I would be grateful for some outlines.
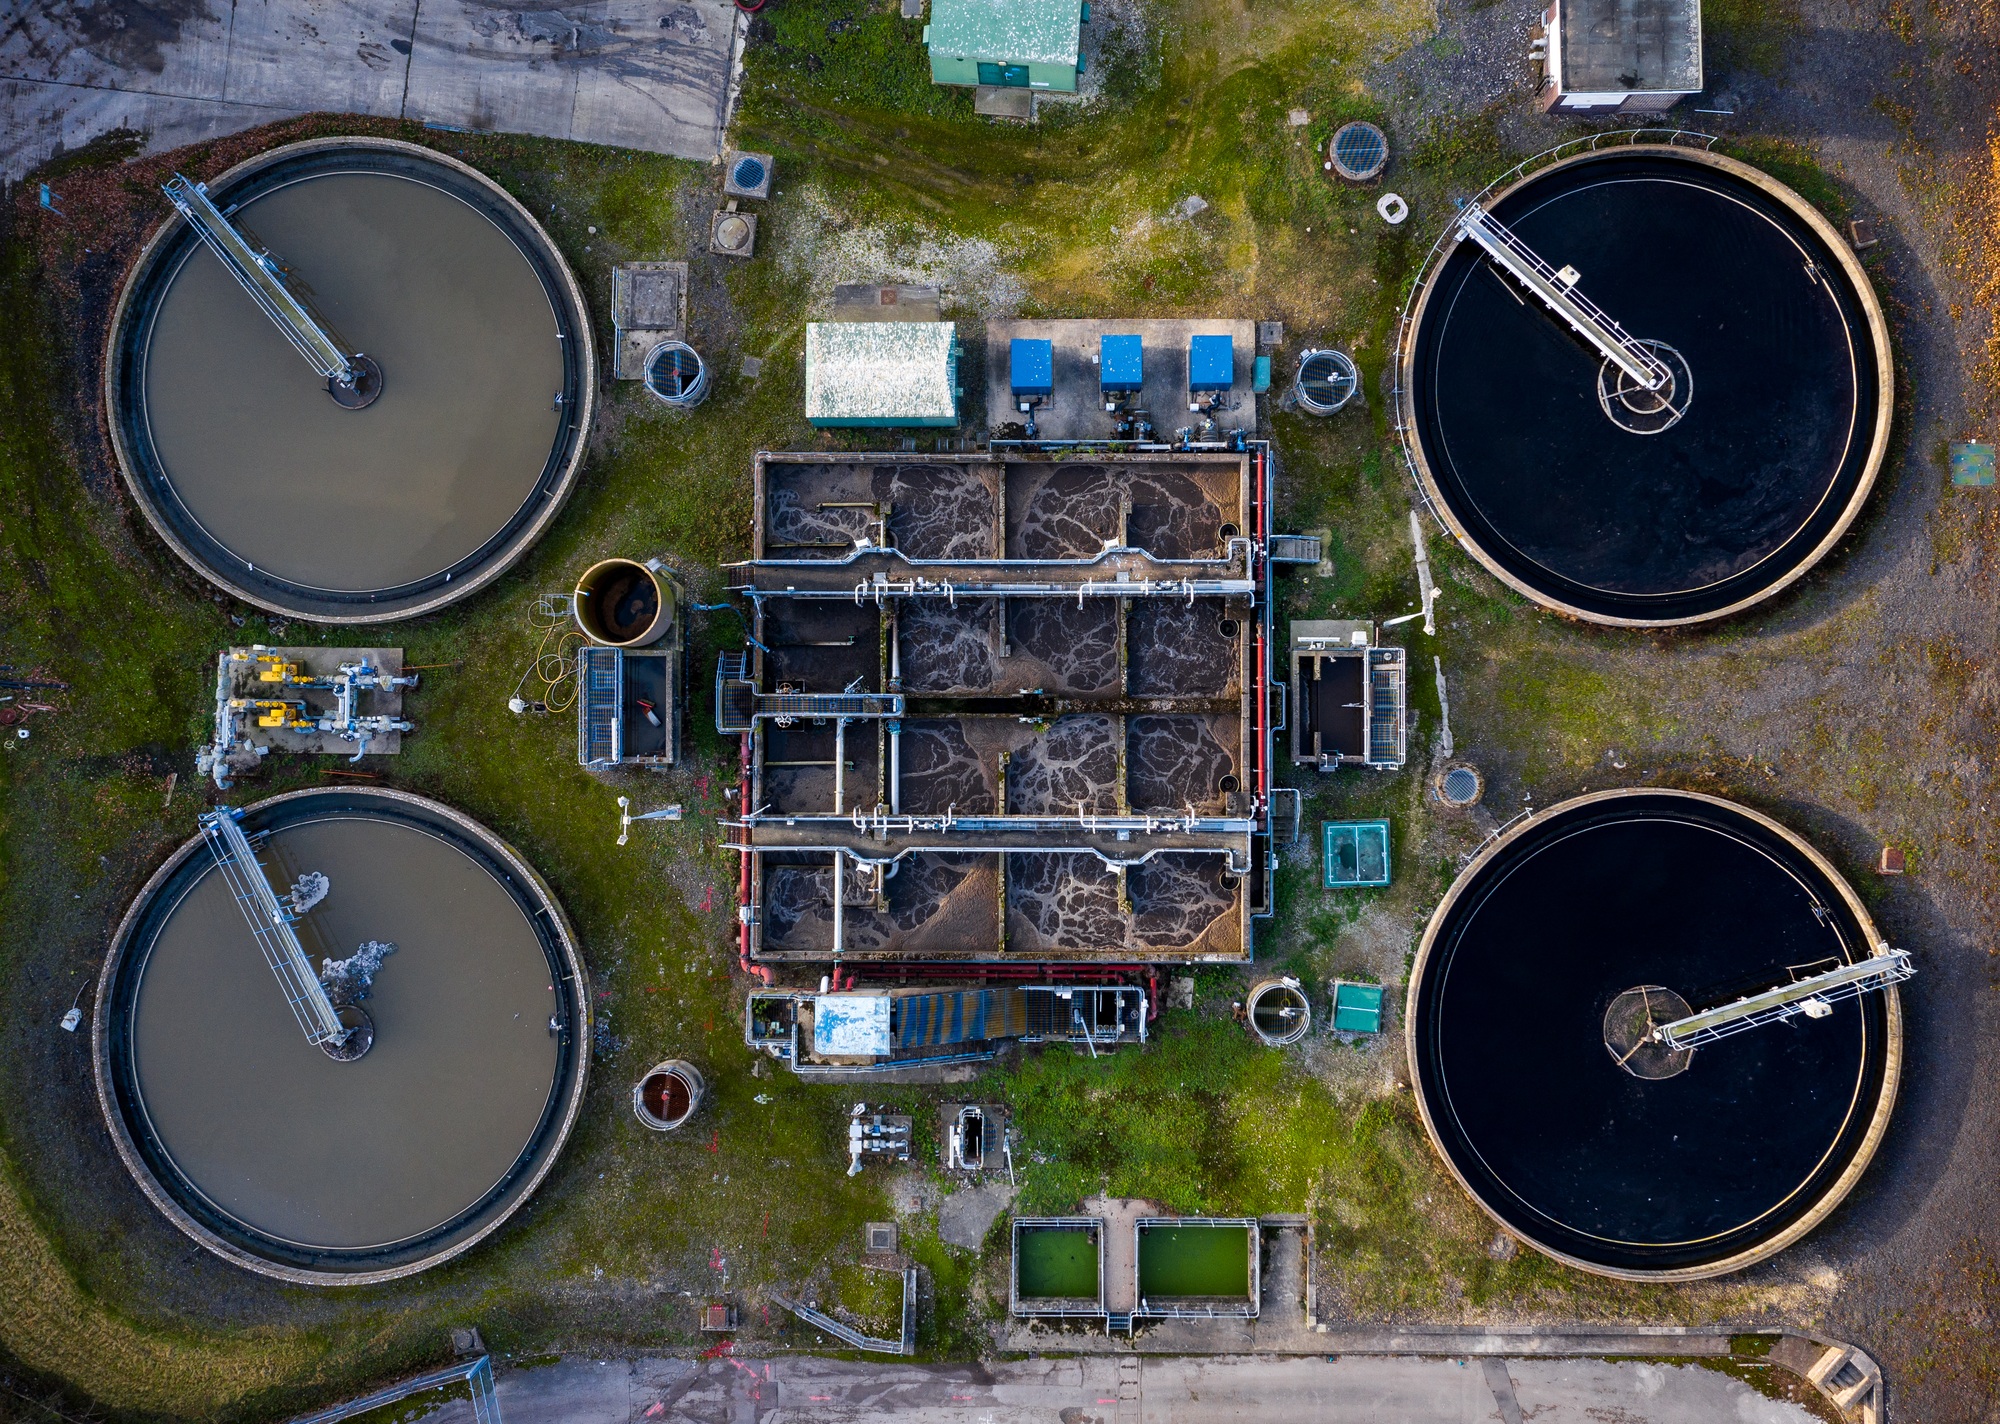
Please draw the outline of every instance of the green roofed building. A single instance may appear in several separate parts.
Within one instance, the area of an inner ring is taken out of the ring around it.
[[[959,422],[957,377],[960,352],[953,322],[810,322],[806,329],[805,398],[807,421],[817,427],[956,427]]]
[[[1015,87],[1075,93],[1082,62],[1079,31],[1088,7],[1080,0],[932,0],[931,21],[924,29],[934,83],[950,85]]]

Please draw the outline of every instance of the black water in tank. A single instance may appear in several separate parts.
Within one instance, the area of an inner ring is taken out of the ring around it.
[[[1621,1270],[1665,1270],[1701,1266],[1751,1250],[1812,1210],[1858,1151],[1884,1087],[1886,1006],[1880,994],[1836,1004],[1830,1018],[1759,1027],[1697,1050],[1687,1073],[1647,1082],[1621,1070],[1603,1043],[1602,1016],[1614,996],[1641,983],[1669,986],[1699,1009],[1787,981],[1789,966],[1822,967],[1869,953],[1867,937],[1826,876],[1792,844],[1736,810],[1688,796],[1633,796],[1556,809],[1469,878],[1446,910],[1419,976],[1412,1016],[1414,1058],[1440,1146],[1484,1203],[1519,1233],[1566,1254]]]
[[[1879,398],[1874,347],[1864,306],[1826,242],[1792,206],[1737,175],[1669,153],[1605,154],[1545,172],[1505,195],[1491,211],[1550,264],[1579,269],[1578,288],[1634,337],[1666,342],[1686,358],[1695,389],[1686,417],[1664,433],[1639,436],[1616,427],[1598,405],[1599,356],[1466,241],[1439,265],[1413,341],[1410,377],[1419,443],[1444,503],[1488,556],[1533,590],[1588,613],[1647,620],[1698,617],[1758,595],[1810,558],[1868,475]]]

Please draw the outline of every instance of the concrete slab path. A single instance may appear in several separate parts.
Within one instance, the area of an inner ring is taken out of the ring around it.
[[[147,132],[149,150],[170,148],[296,115],[325,111],[403,118],[449,128],[502,131],[620,146],[704,160],[718,155],[736,86],[747,19],[730,0],[595,0],[531,9],[490,0],[27,0],[0,19],[0,178],[15,179],[51,155],[120,128]]]
[[[764,1360],[570,1359],[525,1371],[501,1370],[497,1383],[501,1412],[509,1424],[868,1424],[1224,1424],[1251,1420],[1270,1424],[1484,1424],[1531,1419],[1537,1424],[1715,1424],[1808,1424],[1813,1416],[1797,1406],[1768,1398],[1729,1376],[1699,1367],[1585,1359],[1471,1360],[1362,1356],[1287,1358],[1127,1357],[1040,1359],[967,1366],[922,1366],[798,1357]],[[458,1401],[428,1417],[437,1424],[470,1424],[470,1405]]]

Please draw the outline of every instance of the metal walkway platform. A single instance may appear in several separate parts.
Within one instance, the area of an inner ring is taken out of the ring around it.
[[[356,353],[351,357],[337,337],[291,290],[275,257],[252,246],[244,234],[210,201],[206,186],[177,173],[163,187],[164,194],[237,283],[322,378],[354,396],[341,404],[365,404],[373,396],[362,397],[370,377],[370,365]],[[380,375],[376,371],[372,377],[379,391]]]
[[[304,1034],[314,1046],[344,1042],[349,1034],[305,954],[292,926],[293,918],[272,889],[264,869],[239,824],[239,812],[225,806],[200,816],[200,826],[223,876]]]

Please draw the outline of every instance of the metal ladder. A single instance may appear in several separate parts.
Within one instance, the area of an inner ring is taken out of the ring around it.
[[[1275,534],[1268,537],[1266,544],[1266,557],[1270,562],[1289,564],[1316,564],[1322,561],[1322,542],[1319,536]]]

